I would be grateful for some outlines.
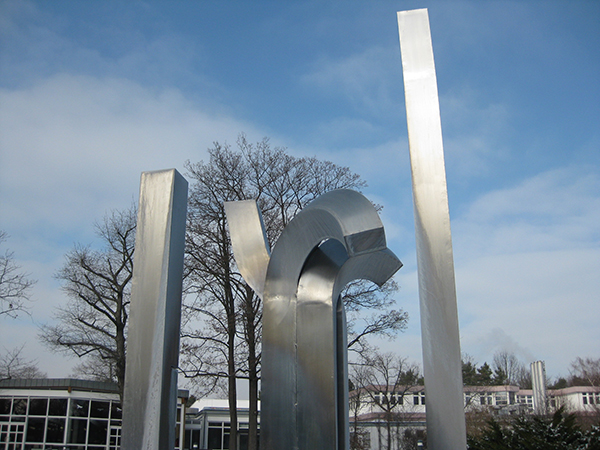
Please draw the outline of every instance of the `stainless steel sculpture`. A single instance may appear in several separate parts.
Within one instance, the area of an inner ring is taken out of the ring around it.
[[[463,398],[460,345],[452,247],[437,84],[427,9],[398,12],[398,21],[404,80],[413,190],[417,251],[425,387],[427,399],[427,432],[428,448],[435,450],[447,449],[454,450],[466,448],[466,435]]]
[[[542,361],[536,361],[530,364],[531,377],[532,381],[533,399],[533,404],[534,412],[541,415],[547,413],[547,399],[546,380],[545,363]]]
[[[140,200],[136,236],[125,381],[121,449],[126,450],[161,450],[174,448],[177,389],[177,369],[178,364],[184,246],[187,205],[187,181],[175,170],[144,172],[141,177]]]
[[[258,209],[254,201],[225,203],[236,263],[245,279],[264,300],[261,397],[261,450],[291,449],[310,450],[347,449],[349,445],[346,330],[345,315],[339,293],[349,281],[360,278],[382,284],[401,267],[401,263],[386,246],[384,230],[377,212],[369,201],[359,193],[348,190],[336,190],[325,194],[313,201],[288,224],[277,241],[270,256]]]

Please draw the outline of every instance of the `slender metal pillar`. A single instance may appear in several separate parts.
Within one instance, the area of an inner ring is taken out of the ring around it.
[[[241,273],[260,296],[264,286],[261,417],[261,450],[293,449],[306,450],[345,450],[349,447],[346,328],[343,306],[339,298],[341,290],[350,281],[361,278],[382,284],[401,267],[400,261],[387,249],[383,227],[376,211],[368,200],[356,191],[339,190],[326,193],[311,203],[286,226],[269,257],[256,205],[246,202],[225,204],[235,258]],[[260,282],[258,274],[265,273],[265,283]]]
[[[530,364],[531,377],[532,381],[533,401],[534,412],[541,415],[548,413],[546,381],[545,363],[542,361],[536,361]]]
[[[166,450],[174,448],[177,389],[177,372],[179,349],[183,265],[187,203],[187,181],[175,170],[144,172],[141,177],[140,200],[137,225],[131,299],[125,381],[121,449],[126,450]]]
[[[415,222],[425,385],[427,400],[427,432],[428,448],[432,450],[457,450],[466,448],[466,438],[459,333],[453,257],[437,84],[427,9],[398,12],[398,21],[403,70],[411,164]]]

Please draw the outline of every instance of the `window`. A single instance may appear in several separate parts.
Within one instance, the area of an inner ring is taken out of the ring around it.
[[[64,442],[65,418],[49,418],[47,426],[46,443],[60,443]]]
[[[12,403],[12,398],[0,398],[0,414],[6,415],[10,414]]]
[[[98,401],[92,401],[90,411],[90,417],[105,418],[109,417],[110,406],[110,402]]]
[[[78,443],[85,444],[86,442],[87,426],[88,422],[87,419],[71,419],[70,422],[69,438],[68,442],[71,443],[80,444]]]
[[[508,393],[506,392],[497,392],[496,395],[496,405],[508,405]]]
[[[418,404],[425,405],[425,393],[423,392],[419,392],[421,393],[415,393],[413,397],[413,404],[416,405],[420,405]]]
[[[48,402],[48,398],[31,398],[29,408],[29,415],[42,416],[46,416],[47,412]]]
[[[589,392],[591,393],[584,393],[582,394],[583,404],[586,405],[590,404],[588,405],[600,404],[600,393],[596,393],[596,394]]]
[[[209,422],[208,437],[208,448],[214,450],[227,449],[229,446],[229,438],[230,424],[225,422]]]
[[[71,416],[76,417],[88,417],[89,400],[76,399],[71,399]]]
[[[480,396],[480,404],[483,405],[492,405],[492,397],[491,393],[482,393]]]
[[[122,419],[122,408],[120,403],[118,402],[112,402],[111,407],[111,418],[114,419]]]
[[[6,442],[10,444],[21,444],[23,441],[25,425],[23,424],[16,424],[2,424],[0,427],[0,434],[2,438],[2,443]],[[22,447],[19,445],[15,446],[13,445],[9,445],[6,449],[19,449]]]
[[[28,404],[27,398],[14,398],[13,403],[12,414],[15,415],[25,415],[27,411],[27,402]]]
[[[108,428],[108,421],[104,420],[90,419],[89,424],[89,431],[88,444],[101,444],[105,445],[107,440]]]
[[[49,403],[49,407],[48,416],[66,416],[67,410],[67,398],[51,398]]]
[[[222,442],[221,429],[213,428],[209,428],[208,435],[208,448],[213,449],[222,449]]]
[[[110,432],[110,442],[109,440],[110,448],[112,450],[116,450],[120,447],[121,441],[121,428],[111,427]]]
[[[28,421],[27,425],[26,442],[43,442],[46,420],[45,418],[40,418],[30,417]]]

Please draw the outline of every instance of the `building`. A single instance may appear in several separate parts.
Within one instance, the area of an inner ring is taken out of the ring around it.
[[[213,399],[203,399],[195,402],[188,410],[186,415],[185,436],[184,450],[213,449],[225,449],[229,448],[230,426],[229,405],[227,400]],[[238,449],[246,450],[248,446],[249,402],[245,400],[238,400],[237,404],[238,424]]]
[[[120,447],[122,411],[116,384],[76,379],[34,379],[30,380],[0,380],[0,450],[116,450]],[[179,450],[179,442],[184,442],[185,402],[189,395],[187,391],[180,390],[178,394],[177,440],[176,445]]]
[[[0,450],[117,450],[120,445],[122,412],[116,384],[72,379],[38,379],[34,380],[0,380]],[[371,386],[350,392],[350,432],[355,448],[375,450],[386,447],[390,439],[406,448],[420,448],[426,439],[426,399],[424,386],[397,387]],[[183,450],[205,449],[220,450],[228,448],[230,431],[228,401],[204,399],[194,403],[191,408],[184,408],[189,393],[180,389],[178,396],[176,449]],[[501,416],[533,411],[533,391],[513,386],[472,386],[464,388],[465,410],[475,412],[483,408]],[[583,387],[578,386],[546,391],[548,412],[561,406],[582,416],[600,417],[600,387]],[[238,401],[238,449],[245,450],[248,446],[248,428],[249,416],[248,401]]]
[[[392,448],[418,448],[423,445],[425,439],[426,421],[426,400],[424,386],[392,386],[372,385],[351,391],[349,396],[350,402],[350,440],[353,448],[368,449],[388,448],[388,442],[392,442]]]
[[[424,386],[369,386],[350,392],[350,417],[351,439],[355,439],[355,448],[375,450],[387,448],[390,438],[394,443],[392,448],[418,448],[426,440],[426,398]],[[503,385],[499,386],[464,386],[464,411],[477,413],[483,409],[497,415],[513,415],[534,412],[534,393],[532,389],[521,389],[517,386]],[[561,389],[547,389],[545,410],[551,412],[562,406],[581,417],[600,417],[600,387],[584,386],[577,386]]]

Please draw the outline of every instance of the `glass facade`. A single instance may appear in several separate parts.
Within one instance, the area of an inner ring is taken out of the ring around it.
[[[40,449],[51,450],[118,450],[120,443],[122,411],[119,400],[67,397],[63,398],[44,396],[42,392],[32,392],[31,396],[0,396],[0,450],[36,450]]]
[[[35,379],[31,380],[0,380],[0,450],[118,450],[121,444],[122,410],[116,384],[86,380],[68,379]],[[177,403],[176,434],[175,450],[179,450],[185,429],[185,402],[190,393],[179,389]]]

